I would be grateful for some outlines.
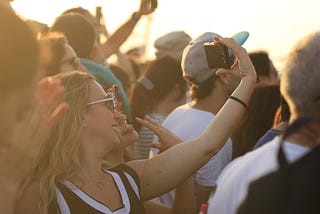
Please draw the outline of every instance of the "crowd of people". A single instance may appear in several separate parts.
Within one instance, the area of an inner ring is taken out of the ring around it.
[[[255,194],[264,194],[256,181],[262,178],[269,179],[269,174],[279,169],[280,151],[285,155],[289,165],[299,161],[300,167],[311,168],[303,160],[319,146],[320,138],[320,59],[320,32],[316,31],[307,35],[298,42],[288,55],[284,69],[279,74],[266,51],[249,52],[242,46],[248,38],[248,32],[239,32],[229,39],[213,32],[206,32],[193,39],[185,31],[171,31],[155,40],[155,59],[141,63],[120,51],[120,47],[130,36],[141,18],[156,11],[150,0],[141,0],[138,9],[113,33],[108,32],[104,23],[87,9],[80,7],[70,8],[58,15],[51,26],[23,20],[12,8],[9,0],[0,1],[0,47],[0,92],[2,100],[0,110],[0,213],[79,214],[83,213],[148,214],[226,214],[245,213],[253,207],[269,207],[268,212],[279,213],[275,206],[267,206],[271,202],[260,197],[251,203],[251,183],[255,184]],[[287,195],[281,199],[282,208],[307,206],[294,202],[289,194],[298,194],[286,187]],[[205,48],[208,44],[216,50],[214,55],[208,55]],[[117,55],[118,63],[109,63],[110,55]],[[295,122],[305,118],[308,123],[298,126]],[[311,213],[319,213],[317,206],[312,206]],[[311,195],[320,195],[316,185]],[[287,182],[293,187],[296,181],[289,178]],[[308,203],[317,203],[318,197],[313,197]],[[298,199],[304,195],[294,195]]]

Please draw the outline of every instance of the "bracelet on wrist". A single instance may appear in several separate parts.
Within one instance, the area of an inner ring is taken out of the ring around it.
[[[245,102],[238,98],[233,96],[230,96],[229,98],[236,101],[242,105],[246,110],[248,106],[247,105]]]
[[[138,20],[142,17],[136,12],[135,12],[131,15],[131,19],[135,21],[140,21]]]

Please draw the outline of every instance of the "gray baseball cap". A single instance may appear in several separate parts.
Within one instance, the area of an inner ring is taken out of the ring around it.
[[[213,36],[222,37],[215,33],[210,32],[206,32],[197,38],[191,41],[188,46],[187,45],[183,52],[181,65],[183,72],[183,76],[191,83],[196,85],[201,83],[211,77],[215,73],[217,69],[209,69],[207,62],[204,46],[204,44],[209,42],[213,42]],[[231,37],[241,45],[246,41],[249,35],[248,31],[242,31]],[[233,54],[230,52],[231,56]]]

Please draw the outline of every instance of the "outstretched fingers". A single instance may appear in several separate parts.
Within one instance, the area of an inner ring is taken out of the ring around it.
[[[140,3],[140,7],[138,13],[140,13],[142,15],[147,15],[154,12],[155,10],[155,8],[152,8],[151,5],[151,0],[141,0]]]
[[[173,146],[182,142],[182,140],[174,134],[164,127],[157,121],[153,119],[148,116],[146,116],[144,120],[139,118],[137,118],[137,121],[142,125],[148,128],[154,132],[158,137],[158,142],[153,142],[152,145],[153,147],[158,148],[160,152],[164,151],[169,148]]]
[[[152,131],[153,131],[157,136],[159,132],[162,127],[160,123],[157,121],[153,119],[147,115],[146,115],[144,119],[138,118],[136,118],[137,122],[141,124],[141,125],[146,127]]]

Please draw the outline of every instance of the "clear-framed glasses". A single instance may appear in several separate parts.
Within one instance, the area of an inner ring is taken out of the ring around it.
[[[117,85],[113,85],[113,86],[105,90],[107,94],[112,94],[110,95],[114,98],[115,108],[118,108],[119,107],[120,101],[118,97],[118,87]],[[118,110],[120,109],[116,109]]]
[[[62,61],[62,64],[68,64],[70,65],[75,69],[79,68],[80,64],[80,60],[79,57],[72,57],[67,59],[66,59]]]
[[[87,103],[87,107],[88,106],[101,103],[105,103],[106,107],[113,113],[117,106],[116,107],[116,103],[114,97],[110,92],[108,95],[111,95],[107,97],[99,100],[92,101]]]

